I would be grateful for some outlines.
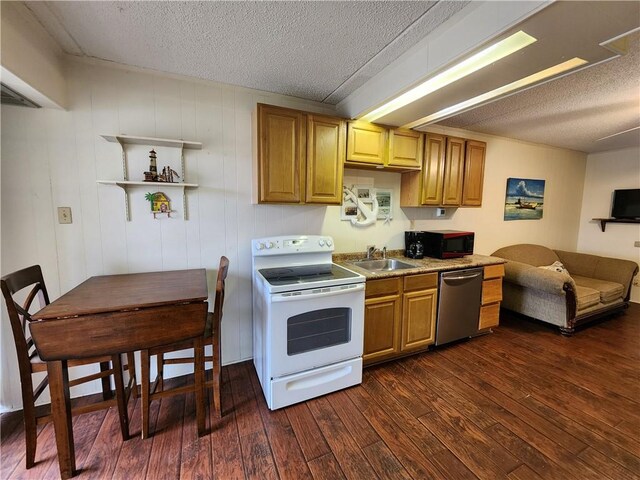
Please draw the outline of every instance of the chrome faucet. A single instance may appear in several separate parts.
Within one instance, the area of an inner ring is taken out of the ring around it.
[[[386,246],[384,247],[383,247],[381,251],[382,253],[382,259],[385,259],[386,261],[387,255],[387,250]]]
[[[367,246],[366,255],[366,259],[372,259],[373,257],[373,256],[377,250],[374,244],[369,246]]]

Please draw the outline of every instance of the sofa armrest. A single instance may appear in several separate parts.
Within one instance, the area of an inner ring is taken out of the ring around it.
[[[564,295],[569,291],[575,292],[576,288],[575,283],[571,277],[567,274],[541,268],[515,261],[509,260],[505,263],[505,274],[504,281],[512,283],[526,288],[530,288],[557,295]]]

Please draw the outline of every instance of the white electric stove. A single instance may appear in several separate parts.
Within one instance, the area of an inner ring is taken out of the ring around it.
[[[290,235],[252,240],[253,278],[254,363],[269,409],[276,409],[361,383],[364,319],[364,276],[332,263],[333,241],[329,236]]]

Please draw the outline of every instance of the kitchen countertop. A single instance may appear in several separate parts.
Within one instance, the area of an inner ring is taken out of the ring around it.
[[[423,273],[428,273],[486,266],[506,263],[503,258],[474,254],[459,258],[442,260],[434,258],[426,257],[422,259],[416,259],[408,258],[403,256],[404,250],[388,251],[387,259],[396,259],[409,264],[415,265],[415,268],[390,271],[382,271],[374,272],[360,268],[352,264],[353,261],[358,261],[363,259],[363,253],[347,254],[333,254],[333,260],[334,262],[364,276],[368,279],[375,279],[402,276]],[[381,259],[381,256],[376,255],[374,259]]]

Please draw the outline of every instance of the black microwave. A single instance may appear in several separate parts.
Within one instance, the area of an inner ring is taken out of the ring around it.
[[[414,242],[418,241],[422,245],[424,256],[435,258],[444,259],[456,258],[473,254],[474,244],[474,233],[472,232],[449,230],[437,230],[433,231],[405,232],[405,239],[412,238]]]

